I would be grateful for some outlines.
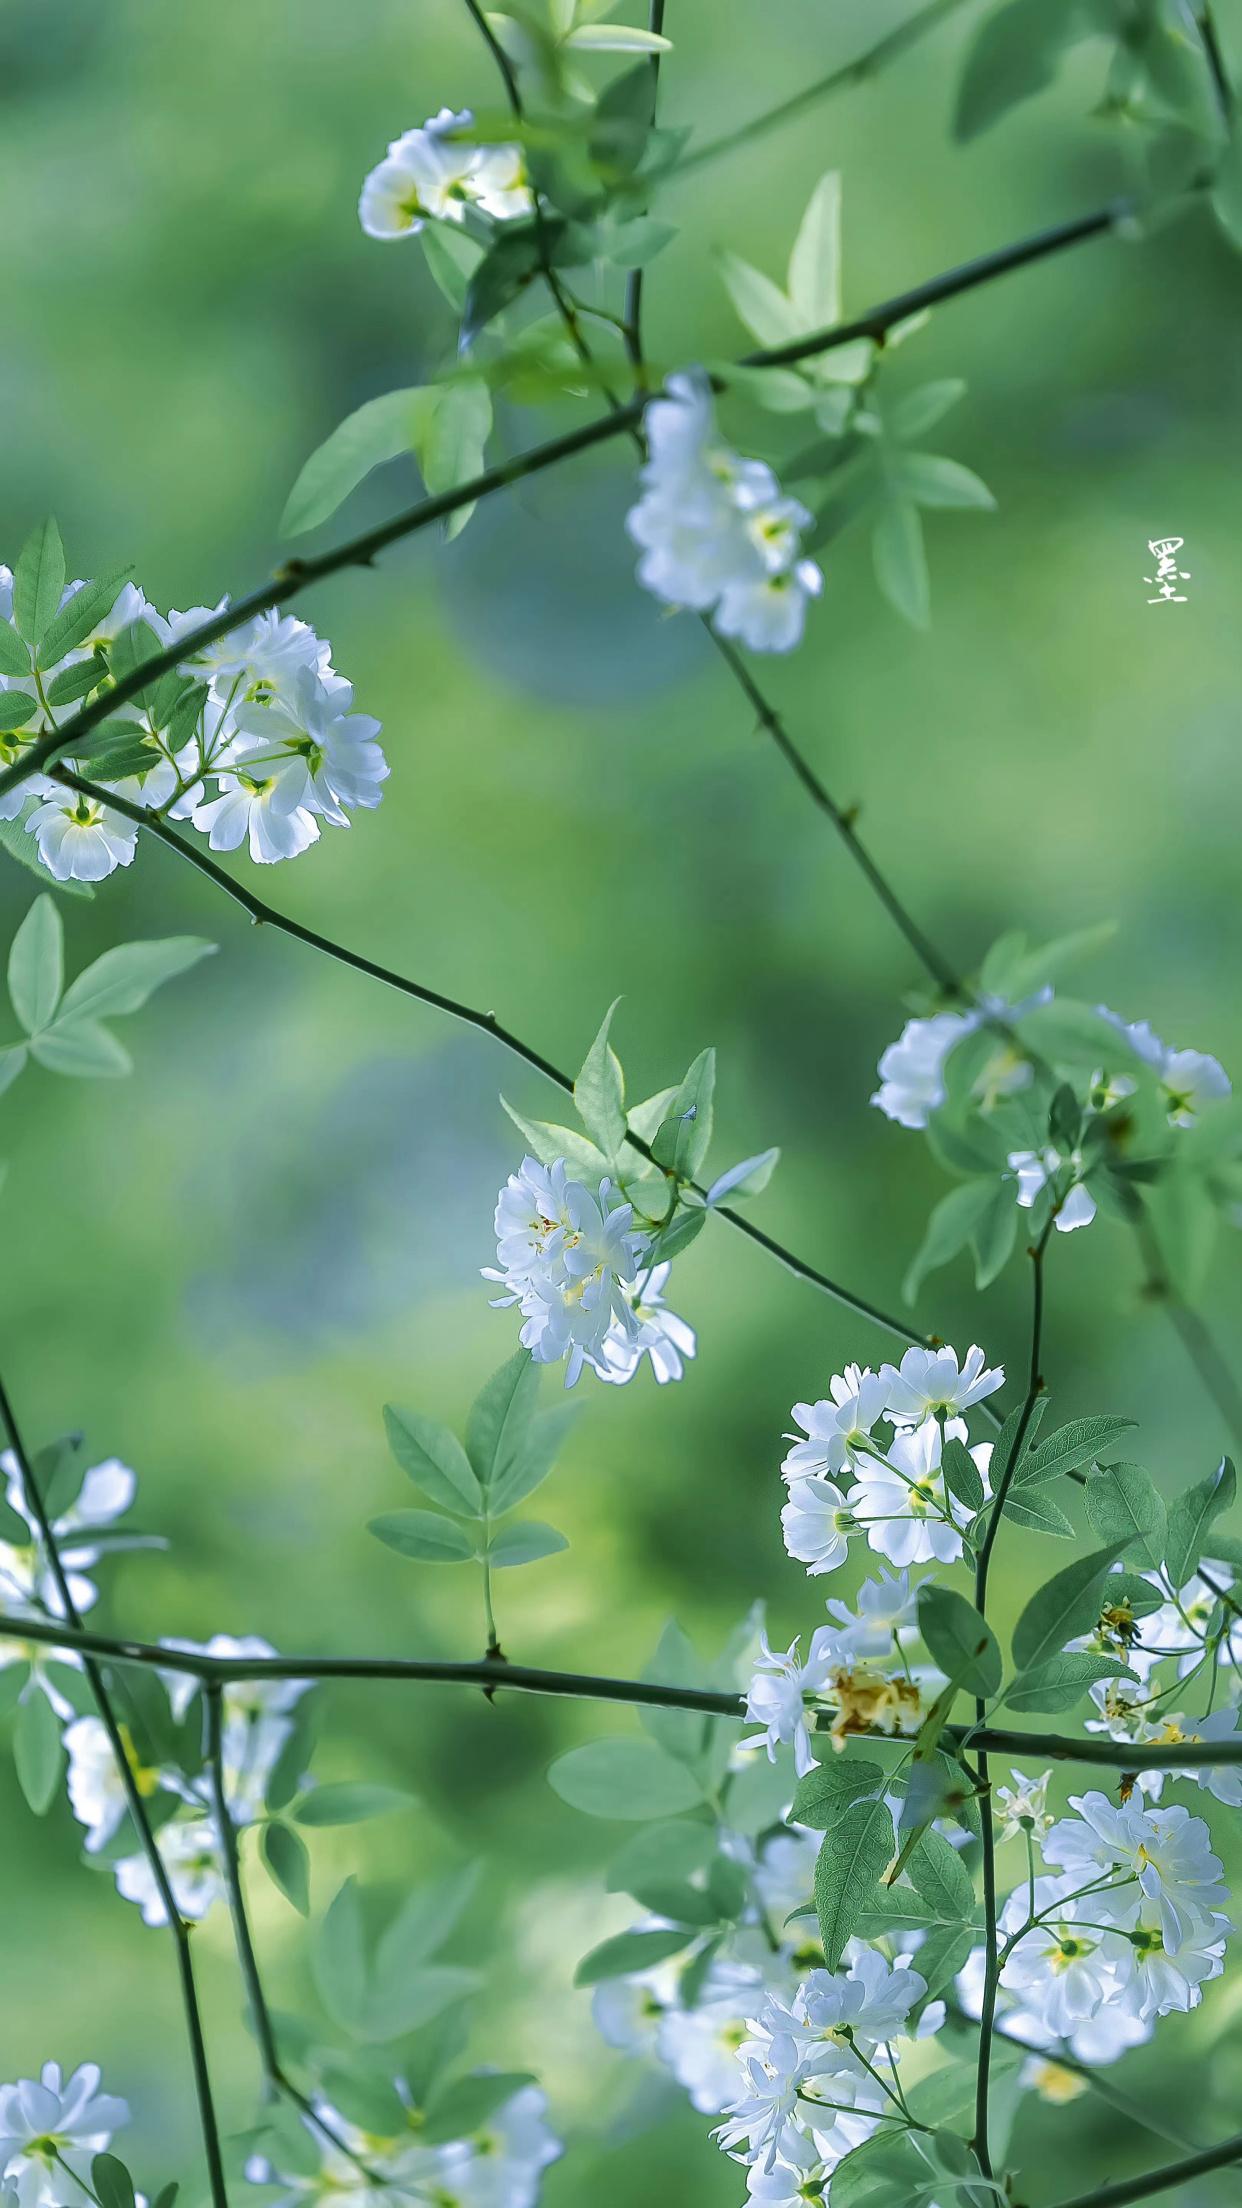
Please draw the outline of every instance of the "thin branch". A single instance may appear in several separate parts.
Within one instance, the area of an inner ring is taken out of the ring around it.
[[[641,264],[630,271],[626,280],[622,318],[624,344],[629,359],[636,372],[640,390],[647,388],[647,381],[641,330],[644,272]],[[665,0],[649,0],[648,28],[656,36],[663,35]],[[654,124],[659,84],[661,55],[658,49],[650,57],[649,74],[651,88],[652,120]]]
[[[1057,2208],[1124,2208],[1227,2165],[1242,2158],[1242,2132],[1214,2147],[1185,2156],[1177,2164],[1167,2164],[1142,2176],[1109,2184],[1057,2204]]]
[[[0,1378],[0,1419],[17,1465],[24,1500],[38,1528],[67,1629],[57,1645],[82,1651],[83,1673],[92,1691],[118,1771],[129,1810],[173,1939],[213,2208],[228,2208],[223,2164],[187,1927],[180,1913],[105,1680],[83,1638],[80,1614],[75,1605],[42,1492],[33,1471],[7,1390]],[[22,1640],[43,1640],[42,1621],[25,1621],[11,1632]],[[47,1637],[56,1630],[53,1620]]]
[[[380,1656],[213,1656],[202,1652],[101,1633],[61,1622],[0,1615],[0,1638],[60,1648],[212,1683],[300,1680],[385,1681],[500,1689],[543,1696],[692,1711],[739,1720],[746,1718],[743,1693],[682,1687],[671,1684],[549,1669],[491,1659],[461,1661]],[[958,1749],[972,1747],[1015,1758],[1079,1763],[1124,1772],[1193,1770],[1242,1764],[1242,1737],[1230,1741],[1139,1744],[1092,1737],[1078,1738],[975,1724],[945,1727],[944,1739]],[[857,1737],[893,1742],[893,1735],[861,1733]]]
[[[1043,2059],[1073,2074],[1117,2111],[1167,2143],[1187,2152],[1199,2151],[1199,2142],[1183,2132],[1172,2122],[1121,2092],[1100,2068],[1080,2060],[1062,2042],[1049,2047],[1033,2046],[999,2016],[993,2023],[993,2034],[1037,2060]],[[956,2024],[978,2031],[979,2020],[950,1998],[946,2004],[948,2017]]]
[[[641,394],[602,417],[492,467],[465,482],[414,505],[316,555],[288,560],[270,581],[180,637],[31,745],[21,758],[0,772],[0,796],[42,770],[57,756],[73,753],[81,738],[149,684],[255,616],[290,602],[313,584],[347,568],[372,564],[377,554],[465,506],[617,436],[640,423],[647,398]],[[865,336],[879,342],[892,327],[918,312],[1110,230],[1134,212],[1134,202],[1121,199],[1078,219],[1047,228],[996,252],[957,266],[872,308],[853,321],[742,356],[742,367],[782,365],[818,356]]]
[[[141,806],[62,768],[55,773],[61,783],[124,815],[195,868],[259,924],[264,925],[492,1037],[570,1097],[574,1087],[573,1078],[504,1026],[492,1012],[477,1010],[351,950],[275,909],[239,882],[203,850]],[[919,1341],[933,1347],[930,1337],[919,1335],[905,1319],[894,1316],[845,1287],[765,1233],[732,1206],[717,1205],[713,1212],[748,1240],[777,1259],[792,1274],[904,1343]],[[651,1162],[651,1146],[632,1131],[626,1139],[635,1151]]]

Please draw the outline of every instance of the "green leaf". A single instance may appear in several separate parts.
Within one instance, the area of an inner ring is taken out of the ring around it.
[[[593,1143],[578,1130],[553,1123],[530,1120],[516,1110],[502,1095],[500,1099],[502,1107],[523,1136],[532,1154],[545,1165],[550,1165],[563,1158],[574,1173],[585,1180],[599,1180],[607,1171],[609,1162]]]
[[[1112,1447],[1121,1434],[1134,1428],[1134,1420],[1111,1416],[1072,1421],[1055,1431],[1024,1459],[1015,1475],[1015,1485],[1023,1489],[1042,1484],[1079,1468]]]
[[[797,233],[788,268],[789,296],[805,330],[827,329],[841,320],[841,181],[839,173],[832,170],[821,177],[813,191]]]
[[[483,1490],[466,1451],[448,1427],[423,1414],[385,1404],[383,1414],[389,1449],[400,1467],[421,1491],[444,1509],[459,1516],[480,1517],[483,1507]],[[397,1517],[426,1517],[425,1513],[397,1513]],[[473,1553],[471,1544],[466,1542],[466,1553]]]
[[[953,1590],[929,1582],[921,1588],[918,1603],[919,1630],[930,1654],[950,1682],[981,1699],[989,1699],[999,1691],[1002,1673],[1001,1652],[992,1631],[976,1608]]]
[[[132,567],[127,564],[96,580],[83,583],[51,619],[42,637],[38,657],[40,668],[52,668],[70,651],[80,646],[112,610]],[[93,680],[99,681],[102,670],[96,667]]]
[[[107,951],[77,976],[64,995],[61,1018],[82,1017],[94,1020],[133,1013],[145,1005],[156,989],[214,954],[218,946],[205,939],[189,936],[133,942]]]
[[[380,1941],[386,1968],[395,1971],[402,1967],[411,1971],[423,1965],[444,1946],[477,1891],[481,1866],[472,1862],[408,1894]]]
[[[480,1981],[477,1971],[457,1966],[434,1965],[412,1972],[405,1965],[399,1943],[389,1944],[396,1926],[382,1939],[377,1952],[374,1977],[363,2012],[352,2027],[359,2038],[369,2042],[386,2041],[420,2029],[478,1988]]]
[[[4,1094],[24,1069],[28,1061],[29,1054],[25,1045],[14,1045],[0,1048],[0,1097]]]
[[[928,628],[930,620],[929,582],[922,527],[917,506],[907,497],[892,495],[886,501],[872,530],[872,553],[876,580],[887,599],[908,622],[920,629]]]
[[[123,1047],[105,1027],[87,1019],[68,1019],[63,1017],[54,1025],[31,1040],[31,1053],[47,1069],[63,1075],[83,1078],[102,1077],[122,1077],[132,1072],[132,1061]]]
[[[317,1992],[329,2016],[349,2030],[363,2008],[367,1985],[367,1955],[361,1903],[355,1879],[348,1878],[332,1901],[311,1948],[311,1966]]]
[[[1166,1562],[1171,1585],[1177,1590],[1190,1579],[1205,1551],[1209,1531],[1216,1518],[1233,1504],[1236,1492],[1236,1476],[1232,1461],[1225,1457],[1216,1471],[1178,1497],[1169,1508]]]
[[[565,1537],[550,1525],[536,1521],[526,1521],[502,1529],[491,1538],[487,1551],[488,1560],[494,1568],[510,1568],[535,1562],[567,1549],[569,1545]]]
[[[651,1147],[655,1163],[683,1179],[694,1179],[702,1165],[710,1144],[713,1125],[713,1100],[716,1064],[714,1049],[708,1047],[696,1057],[674,1095],[666,1117],[658,1129]]]
[[[124,2163],[113,2154],[102,2152],[94,2155],[91,2164],[91,2184],[100,2208],[134,2208],[135,2192],[132,2178]]]
[[[959,141],[968,140],[994,124],[1015,105],[1052,84],[1065,49],[1081,32],[1078,0],[1012,0],[984,20],[969,51],[959,88],[953,131]]]
[[[549,1474],[569,1433],[577,1422],[578,1412],[576,1406],[559,1406],[535,1417],[521,1449],[494,1478],[488,1490],[488,1509],[493,1518],[502,1516],[531,1495]]]
[[[650,1968],[684,1949],[694,1936],[693,1930],[685,1926],[670,1930],[626,1932],[607,1939],[587,1954],[576,1967],[573,1983],[577,1986],[590,1986],[612,1978],[628,1976]]]
[[[293,537],[316,527],[332,515],[348,495],[373,468],[413,450],[416,409],[424,394],[421,387],[410,387],[372,399],[345,418],[305,462],[291,490],[279,524],[280,534]]]
[[[484,328],[519,297],[543,267],[545,254],[552,259],[565,229],[564,223],[544,217],[542,223],[511,221],[505,224],[469,279],[461,326],[462,349],[469,349]]]
[[[895,1847],[892,1816],[884,1800],[854,1802],[827,1830],[817,1858],[815,1873],[815,1902],[827,1969],[835,1970],[865,1904],[890,1863]]]
[[[482,244],[451,224],[432,222],[424,226],[420,241],[429,273],[458,319],[464,306],[469,279],[485,252]]]
[[[623,1072],[620,1063],[609,1044],[609,1032],[620,998],[610,1005],[574,1084],[574,1101],[588,1133],[609,1161],[616,1160],[626,1133]]]
[[[103,682],[107,671],[105,662],[95,653],[89,658],[71,663],[50,679],[45,685],[46,700],[54,708],[78,702]]]
[[[400,1555],[411,1559],[446,1564],[455,1564],[476,1560],[479,1552],[466,1528],[454,1520],[431,1512],[411,1509],[381,1515],[368,1523],[368,1529],[377,1539]]]
[[[949,378],[930,381],[920,385],[897,401],[892,412],[893,427],[898,437],[904,439],[920,435],[936,424],[965,394],[968,385],[961,379]]]
[[[700,1784],[684,1764],[671,1757],[653,1742],[607,1739],[570,1750],[554,1762],[547,1773],[552,1788],[568,1805],[594,1817],[636,1821],[668,1817],[697,1805],[703,1799]]]
[[[299,1825],[310,1827],[327,1827],[357,1823],[374,1817],[409,1808],[415,1799],[407,1791],[381,1784],[362,1782],[334,1782],[321,1785],[296,1804],[292,1813]]]
[[[9,621],[0,619],[0,675],[21,680],[29,675],[31,668],[31,655],[28,647],[18,635]]]
[[[530,2073],[483,2072],[462,2077],[435,2092],[418,2128],[419,2146],[431,2146],[469,2138],[484,2128],[490,2117],[525,2087],[535,2082]],[[402,2104],[398,2102],[403,2122],[407,2120]]]
[[[1119,1660],[1083,1651],[1071,1651],[1051,1657],[1023,1671],[1004,1695],[1005,1704],[1015,1710],[1063,1711],[1078,1703],[1093,1683],[1102,1678],[1135,1676]]]
[[[147,620],[138,619],[123,629],[113,643],[110,654],[111,671],[118,683],[138,674],[145,665],[161,655],[164,646]],[[153,707],[159,684],[148,683],[134,693],[136,701],[145,708]]]
[[[987,1217],[993,1198],[992,1180],[966,1181],[952,1190],[936,1204],[930,1216],[922,1244],[907,1270],[903,1283],[903,1297],[908,1304],[914,1303],[926,1274],[945,1264],[965,1246]]]
[[[907,1874],[921,1897],[933,1908],[940,1919],[952,1925],[974,1920],[974,1890],[972,1880],[956,1848],[940,1833],[930,1828],[921,1838],[907,1859]]]
[[[1096,1469],[1087,1479],[1086,1504],[1092,1527],[1102,1542],[1122,1543],[1123,1551],[1143,1566],[1158,1569],[1164,1559],[1167,1530],[1166,1507],[1149,1474],[1137,1464],[1122,1461]]]
[[[1235,127],[1217,167],[1211,198],[1212,207],[1226,234],[1234,246],[1242,250],[1242,132]]]
[[[534,1413],[539,1387],[539,1370],[528,1351],[520,1348],[485,1384],[470,1410],[467,1423],[466,1452],[481,1490],[491,1508],[508,1508],[520,1497],[512,1492],[517,1467],[523,1462],[532,1440]],[[547,1429],[540,1429],[540,1436],[546,1447]],[[501,1492],[509,1498],[503,1505],[497,1500]]]
[[[422,393],[415,409],[413,444],[427,491],[433,497],[471,479],[482,471],[487,440],[493,422],[491,393],[482,378],[465,377],[441,386],[432,386]],[[464,528],[474,509],[471,503],[459,507],[445,519],[445,536],[451,540]]]
[[[994,1183],[991,1205],[971,1236],[971,1245],[975,1260],[975,1284],[980,1291],[991,1285],[1007,1263],[1016,1239],[1020,1215],[1011,1182],[1007,1178]]]
[[[63,986],[63,926],[52,896],[45,893],[35,900],[18,929],[12,943],[8,963],[8,987],[15,1014],[26,1032],[33,1035],[48,1027],[55,1013]]]
[[[710,1186],[706,1199],[708,1207],[714,1207],[730,1197],[737,1199],[749,1197],[760,1193],[767,1185],[780,1158],[779,1147],[772,1147],[741,1162],[718,1177]]]
[[[260,1835],[260,1854],[264,1865],[277,1888],[301,1915],[308,1916],[310,1907],[309,1854],[302,1838],[283,1821],[264,1823]]]
[[[652,1706],[638,1709],[639,1720],[646,1732],[668,1753],[702,1772],[703,1760],[712,1732],[712,1721],[703,1713]],[[678,1621],[671,1618],[663,1629],[653,1655],[643,1669],[643,1682],[695,1689],[710,1688],[714,1683],[710,1670],[700,1658]]]
[[[1011,1489],[1006,1501],[1004,1514],[1007,1522],[1042,1534],[1064,1538],[1076,1538],[1074,1526],[1064,1512],[1048,1496],[1021,1490],[1016,1493]]]
[[[606,22],[597,24],[578,23],[563,42],[569,48],[597,52],[636,53],[655,55],[672,51],[671,41],[647,29],[634,26]]]
[[[46,1815],[58,1793],[64,1759],[59,1724],[46,1696],[36,1688],[18,1706],[13,1735],[14,1762],[19,1783],[29,1807],[38,1816]]]
[[[977,1940],[977,1934],[972,1926],[956,1927],[948,1923],[938,1923],[930,1927],[918,1948],[917,1968],[928,1987],[927,2000],[932,2000],[948,1986],[964,1966]]]
[[[38,711],[38,699],[33,695],[20,689],[0,693],[0,733],[7,733],[24,727]]]
[[[739,319],[763,347],[776,346],[804,335],[808,326],[784,292],[772,280],[731,251],[722,251],[717,257],[723,280]]]
[[[1013,1660],[1021,1672],[1028,1672],[1062,1651],[1067,1641],[1092,1628],[1099,1615],[1104,1581],[1125,1544],[1111,1543],[1072,1562],[1033,1594],[1020,1615],[1013,1636]]]
[[[896,467],[897,477],[907,495],[922,507],[995,510],[996,501],[989,489],[975,473],[950,458],[921,452],[902,452]]]
[[[50,517],[32,532],[21,552],[13,575],[13,617],[16,628],[27,643],[37,648],[57,612],[64,585],[65,567],[63,547],[56,521]]]
[[[967,1447],[960,1439],[950,1435],[942,1442],[941,1469],[945,1484],[951,1494],[973,1512],[979,1511],[984,1499],[984,1490],[981,1476]]]

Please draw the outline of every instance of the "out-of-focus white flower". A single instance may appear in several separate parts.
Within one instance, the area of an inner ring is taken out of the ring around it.
[[[178,1913],[187,1920],[200,1920],[226,1891],[223,1865],[215,1830],[204,1818],[177,1818],[163,1825],[156,1834],[156,1846],[164,1864]],[[117,1887],[122,1896],[140,1906],[144,1922],[153,1928],[165,1925],[168,1919],[151,1864],[144,1853],[117,1861],[114,1868]]]
[[[419,233],[427,219],[462,223],[467,207],[473,206],[499,222],[530,214],[534,204],[519,145],[478,146],[456,134],[470,129],[474,119],[469,109],[457,112],[444,108],[420,128],[407,131],[389,145],[387,156],[366,178],[359,204],[359,217],[366,234],[385,241]]]
[[[1230,1096],[1231,1082],[1216,1057],[1194,1050],[1173,1050],[1164,1043],[1147,1022],[1128,1023],[1108,1008],[1100,1005],[1096,1011],[1123,1036],[1136,1055],[1153,1071],[1164,1092],[1170,1124],[1183,1128],[1194,1124],[1204,1105]]]
[[[952,1049],[979,1024],[970,1014],[943,1012],[924,1018],[911,1018],[896,1041],[887,1047],[878,1063],[880,1086],[869,1100],[891,1120],[910,1129],[925,1129],[932,1113],[946,1100],[942,1069]]]
[[[1017,1178],[1017,1203],[1022,1208],[1031,1209],[1044,1188],[1065,1173],[1075,1177],[1082,1172],[1082,1154],[1077,1151],[1064,1155],[1051,1145],[1041,1151],[1016,1151],[1008,1154],[1007,1163]],[[1097,1206],[1085,1183],[1072,1177],[1057,1206],[1055,1220],[1057,1231],[1064,1233],[1089,1224],[1095,1218]]]
[[[1013,1839],[1026,1830],[1037,1840],[1052,1828],[1053,1820],[1046,1808],[1047,1789],[1052,1775],[1050,1768],[1033,1780],[1013,1771],[1014,1786],[995,1788],[995,1813],[998,1829],[998,1838],[1003,1841]]]
[[[838,1628],[838,1644],[843,1655],[863,1660],[878,1658],[890,1653],[895,1643],[912,1637],[917,1629],[918,1591],[923,1582],[912,1582],[908,1570],[891,1573],[883,1569],[875,1577],[864,1581],[857,1591],[854,1609],[841,1599],[828,1599],[826,1609]]]
[[[629,1297],[637,1330],[633,1334],[614,1320],[604,1339],[599,1357],[593,1361],[593,1368],[600,1379],[622,1385],[633,1377],[645,1356],[649,1358],[658,1385],[682,1379],[685,1361],[696,1356],[697,1339],[694,1329],[664,1305],[663,1292],[672,1266],[666,1261],[640,1273],[637,1285]]]
[[[109,1526],[131,1506],[136,1487],[135,1473],[115,1458],[87,1469],[76,1500],[53,1521],[52,1529],[75,1609],[82,1613],[94,1605],[98,1590],[85,1573],[98,1559],[99,1547],[91,1533]],[[0,1599],[9,1615],[63,1614],[59,1592],[47,1560],[34,1515],[28,1508],[18,1462],[12,1451],[0,1452],[0,1473],[4,1474],[8,1504],[30,1527],[30,1544],[20,1547],[0,1541]],[[58,1660],[72,1661],[69,1653]]]
[[[637,570],[639,583],[669,604],[709,614],[716,631],[759,651],[788,651],[801,639],[807,601],[823,588],[820,569],[800,553],[800,534],[814,517],[797,501],[783,495],[774,474],[764,463],[744,460],[719,439],[708,381],[698,370],[671,375],[664,394],[650,401],[643,418],[649,456],[640,474],[641,494],[627,517],[627,529],[642,551]]]
[[[47,2208],[64,2200],[67,2174],[85,2198],[89,2197],[93,2156],[109,2147],[114,2132],[129,2122],[130,2110],[123,2099],[100,2093],[101,2071],[96,2064],[83,2064],[65,2081],[59,2063],[44,2063],[39,2080],[26,2079],[0,2087],[0,2180],[15,2193],[20,2208]]]
[[[913,1346],[904,1353],[899,1367],[882,1366],[880,1378],[887,1383],[888,1415],[897,1425],[920,1425],[928,1416],[955,1417],[1003,1387],[1005,1378],[1004,1367],[986,1368],[983,1350],[973,1344],[960,1366],[954,1349],[947,1345],[934,1350]]]

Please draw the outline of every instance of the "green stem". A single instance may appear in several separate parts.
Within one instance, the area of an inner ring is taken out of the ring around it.
[[[1056,2208],[1124,2208],[1227,2165],[1242,2158],[1242,2132],[1211,2148],[1185,2156],[1178,2163],[1165,2165],[1136,2178],[1118,2181],[1056,2204]]]
[[[44,1499],[33,1471],[7,1390],[0,1378],[0,1418],[18,1468],[24,1500],[38,1528],[65,1620],[61,1647],[82,1649],[82,1669],[99,1711],[143,1853],[146,1857],[174,1946],[213,2208],[228,2208],[223,2162],[186,1922],[182,1919],[139,1786],[135,1777],[106,1682],[85,1638]],[[44,1621],[30,1620],[17,1637],[37,1640],[46,1636]]]

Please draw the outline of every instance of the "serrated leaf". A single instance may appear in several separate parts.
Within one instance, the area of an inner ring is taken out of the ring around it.
[[[31,668],[31,655],[28,647],[19,636],[9,621],[0,619],[0,675],[9,678],[23,679],[29,675]]]
[[[586,1814],[597,1817],[634,1821],[668,1817],[697,1805],[703,1799],[701,1785],[684,1764],[674,1759],[651,1741],[603,1740],[570,1750],[555,1761],[548,1771],[549,1784],[563,1801]]]
[[[1123,1543],[1123,1552],[1143,1565],[1157,1570],[1164,1560],[1167,1531],[1166,1507],[1149,1474],[1139,1465],[1123,1461],[1098,1468],[1087,1478],[1086,1503],[1092,1526],[1101,1541]]]
[[[1027,1672],[1063,1651],[1066,1642],[1091,1628],[1098,1618],[1105,1579],[1125,1544],[1111,1543],[1072,1562],[1034,1593],[1020,1615],[1013,1634],[1013,1658],[1020,1672]]]
[[[13,575],[12,596],[14,625],[27,643],[37,648],[59,607],[65,576],[64,554],[59,531],[55,519],[50,517],[32,531],[21,552]]]
[[[1065,1538],[1076,1538],[1075,1529],[1069,1518],[1047,1495],[1021,1490],[1015,1493],[1012,1488],[1005,1504],[1005,1517],[1007,1522],[1043,1534]]]
[[[73,662],[47,681],[44,688],[48,704],[54,708],[78,702],[99,686],[106,677],[106,666],[100,657],[93,654],[89,658]]]
[[[280,534],[293,537],[314,528],[330,517],[372,469],[413,450],[416,407],[423,397],[423,387],[410,387],[372,399],[346,417],[305,462],[288,497],[279,525]]]
[[[815,1902],[827,1969],[835,1970],[866,1902],[890,1863],[896,1845],[891,1814],[884,1800],[856,1801],[827,1830],[817,1858],[815,1872]]]
[[[1166,1562],[1171,1583],[1176,1590],[1190,1579],[1206,1550],[1208,1534],[1216,1518],[1233,1504],[1236,1492],[1236,1476],[1232,1461],[1225,1457],[1216,1471],[1178,1497],[1169,1508]]]
[[[1078,1703],[1096,1680],[1112,1677],[1134,1678],[1134,1674],[1120,1660],[1084,1651],[1069,1651],[1052,1657],[1023,1672],[1004,1696],[1005,1704],[1012,1709],[1048,1712],[1063,1711]]]
[[[128,564],[96,580],[83,583],[54,615],[41,638],[38,658],[40,667],[51,668],[69,652],[82,644],[113,609],[132,567]],[[102,670],[97,668],[94,680],[99,681]]]
[[[1002,1672],[1001,1652],[992,1631],[976,1608],[953,1590],[929,1582],[921,1588],[918,1603],[919,1630],[931,1656],[950,1682],[981,1699],[990,1699],[999,1689]]]
[[[280,1821],[269,1821],[262,1826],[260,1836],[260,1855],[265,1867],[278,1889],[301,1915],[308,1916],[310,1904],[309,1856],[305,1843],[290,1826]]]
[[[390,1451],[399,1466],[421,1491],[444,1509],[459,1516],[478,1518],[483,1510],[483,1490],[466,1451],[448,1427],[424,1414],[385,1404],[382,1412]],[[396,1516],[426,1516],[421,1513],[400,1513]]]
[[[61,1018],[79,1017],[93,1020],[130,1014],[143,1007],[157,989],[214,954],[217,946],[209,940],[188,936],[133,942],[105,952],[73,980],[64,996]]]
[[[14,936],[8,959],[8,988],[14,1011],[24,1030],[32,1036],[46,1028],[54,1017],[63,986],[63,926],[53,898],[46,892],[35,900]]]
[[[517,1567],[538,1561],[567,1549],[569,1545],[565,1537],[549,1525],[536,1521],[525,1521],[502,1529],[493,1535],[488,1545],[487,1559],[497,1569]]]
[[[385,1785],[365,1782],[332,1782],[318,1786],[294,1806],[292,1814],[299,1825],[310,1827],[331,1827],[356,1823],[410,1807],[416,1798],[404,1790]]]
[[[381,1515],[368,1523],[368,1531],[382,1543],[404,1557],[414,1560],[447,1564],[459,1564],[477,1559],[479,1553],[467,1528],[456,1520],[430,1512],[411,1509]]]
[[[588,1133],[609,1161],[616,1160],[626,1133],[623,1074],[620,1063],[609,1044],[609,1030],[619,1002],[619,997],[610,1006],[574,1083],[574,1101]]]
[[[105,1027],[89,1019],[63,1018],[30,1041],[31,1053],[41,1065],[62,1075],[84,1078],[127,1076],[132,1070],[132,1061],[127,1051]]]
[[[8,733],[25,727],[35,716],[39,710],[37,697],[20,689],[0,692],[0,733]]]
[[[579,1963],[574,1974],[574,1985],[591,1986],[612,1978],[625,1977],[649,1969],[684,1949],[695,1935],[692,1929],[682,1927],[669,1930],[626,1932],[607,1939],[587,1954]]]
[[[1114,1415],[1071,1421],[1051,1434],[1022,1461],[1015,1475],[1015,1486],[1021,1490],[1040,1485],[1079,1468],[1113,1446],[1123,1433],[1133,1429],[1135,1421]]]

